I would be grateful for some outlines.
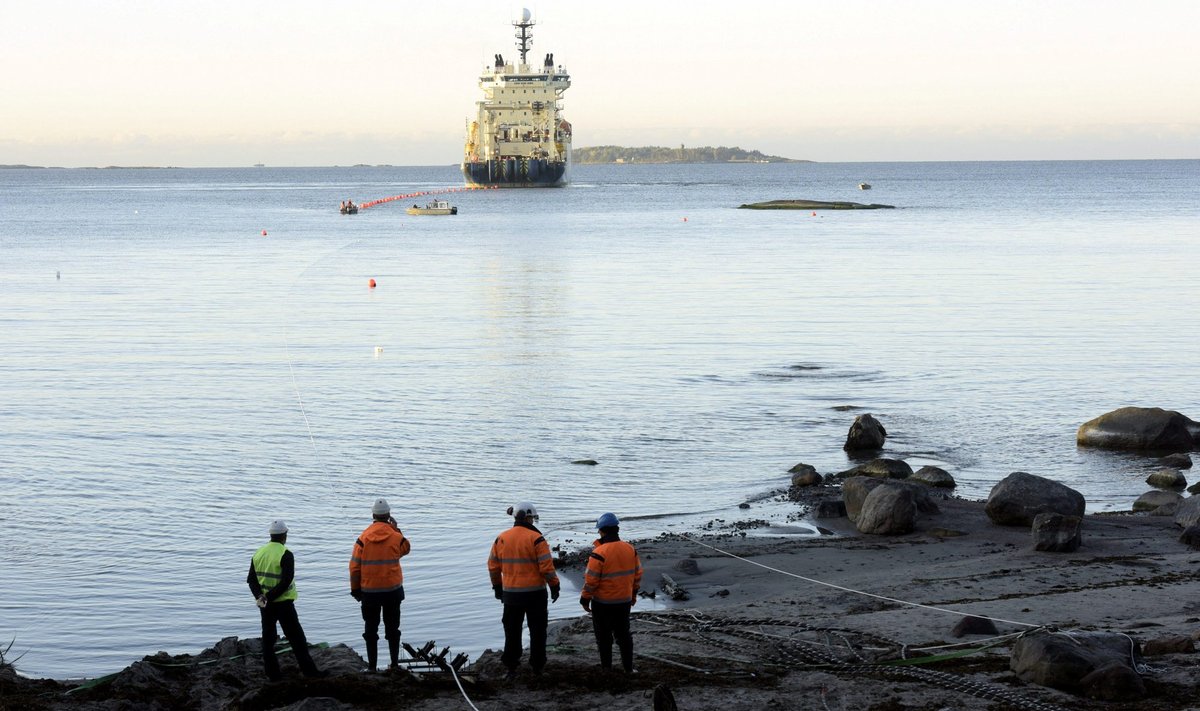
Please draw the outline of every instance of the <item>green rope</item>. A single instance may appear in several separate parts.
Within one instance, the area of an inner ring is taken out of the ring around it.
[[[160,668],[183,668],[205,666],[252,656],[261,656],[261,653],[247,653],[233,656],[186,663],[166,663],[158,662],[148,659],[142,660],[147,663]],[[86,681],[78,686],[66,691],[63,695],[70,695],[83,690],[94,688],[110,683],[119,676],[120,672],[117,672]],[[314,644],[308,644],[309,649],[329,649],[329,644],[325,642]],[[292,651],[291,644],[276,649],[276,653],[280,653]]]

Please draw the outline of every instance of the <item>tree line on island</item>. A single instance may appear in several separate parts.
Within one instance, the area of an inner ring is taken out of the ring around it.
[[[660,146],[628,147],[611,145],[579,148],[573,149],[573,161],[582,164],[617,163],[728,163],[732,162],[761,163],[778,163],[811,162],[764,154],[757,150],[745,150],[739,147],[709,146],[688,148],[682,145],[675,148]]]

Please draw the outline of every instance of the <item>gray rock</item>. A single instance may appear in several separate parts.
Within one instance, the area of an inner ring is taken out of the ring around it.
[[[1088,698],[1105,701],[1128,701],[1141,700],[1146,691],[1144,683],[1138,673],[1127,664],[1112,662],[1089,673],[1080,682],[1085,694]]]
[[[871,491],[882,485],[902,487],[910,489],[914,495],[919,513],[936,514],[940,511],[930,496],[928,487],[920,484],[915,484],[900,480],[878,478],[874,477],[856,476],[845,480],[842,484],[842,492],[847,516],[852,522],[856,521],[864,501]]]
[[[883,426],[869,413],[865,413],[856,417],[848,432],[847,439],[843,447],[845,451],[877,450],[883,447],[887,433]]]
[[[1081,546],[1081,517],[1054,513],[1040,513],[1034,517],[1031,528],[1031,532],[1034,550],[1049,552],[1073,552]]]
[[[1165,467],[1183,470],[1189,469],[1193,466],[1193,462],[1189,454],[1183,453],[1176,453],[1165,456],[1159,462]],[[1197,441],[1196,435],[1193,432],[1193,440]]]
[[[1013,472],[994,486],[989,495],[985,509],[990,520],[1001,525],[1031,525],[1035,516],[1041,512],[1083,517],[1086,502],[1080,493],[1064,485],[1045,478],[1022,472]]]
[[[691,558],[686,558],[678,561],[671,567],[675,570],[690,575],[700,575],[701,571],[697,561]]]
[[[1193,446],[1192,432],[1196,424],[1178,412],[1157,408],[1123,407],[1095,418],[1081,425],[1077,432],[1077,445],[1122,450],[1188,452]]]
[[[965,616],[954,627],[951,632],[951,635],[956,638],[960,638],[966,635],[976,635],[980,634],[993,635],[998,635],[999,633],[993,621],[989,619],[975,616]]]
[[[788,473],[793,474],[803,473],[806,472],[817,473],[816,468],[811,465],[802,462],[798,463],[788,470]]]
[[[1179,653],[1192,653],[1196,650],[1193,641],[1189,636],[1177,635],[1149,640],[1143,645],[1143,654],[1148,657]]]
[[[815,510],[815,518],[820,519],[841,518],[847,516],[847,509],[844,500],[836,499],[838,500],[823,500],[818,503]]]
[[[1200,524],[1200,496],[1191,496],[1184,499],[1179,505],[1173,522],[1178,526],[1185,529]]]
[[[1144,693],[1140,678],[1133,669],[1130,658],[1132,644],[1135,658],[1138,654],[1136,643],[1124,634],[1096,632],[1091,633],[1075,632],[1070,634],[1062,633],[1047,633],[1030,635],[1020,638],[1014,643],[1010,657],[1010,668],[1024,681],[1076,693],[1097,693],[1093,698],[1125,698],[1122,694],[1139,689]],[[1088,679],[1093,672],[1107,668],[1112,665],[1125,666],[1133,676],[1113,671]]]
[[[846,478],[856,476],[862,476],[897,479],[905,479],[913,475],[913,471],[907,463],[901,460],[885,458],[876,458],[845,471],[839,473],[839,477]]]
[[[1200,549],[1200,525],[1194,525],[1185,529],[1179,537],[1179,541],[1194,549]]]
[[[1149,516],[1164,517],[1174,517],[1178,510],[1179,502],[1173,502],[1157,507],[1149,512]]]
[[[956,483],[953,477],[946,471],[938,467],[926,465],[922,467],[912,474],[908,479],[928,486],[940,488],[952,488],[956,487]]]
[[[1177,505],[1184,499],[1181,495],[1173,491],[1157,490],[1153,490],[1144,493],[1134,502],[1132,507],[1133,511],[1153,511],[1163,506],[1173,504]]]
[[[1152,486],[1163,489],[1182,489],[1186,487],[1187,483],[1185,478],[1181,472],[1175,469],[1163,469],[1152,473],[1145,479],[1146,483]]]
[[[819,485],[823,482],[823,477],[814,469],[810,468],[806,471],[800,471],[793,474],[791,480],[791,486],[796,487],[803,487]]]
[[[579,465],[594,466],[598,465],[598,461],[591,459],[582,459],[578,460],[574,460],[571,464]]]
[[[885,486],[875,487],[865,498],[855,523],[861,533],[886,535],[911,533],[914,528],[917,514],[917,508],[913,491],[909,487]]]

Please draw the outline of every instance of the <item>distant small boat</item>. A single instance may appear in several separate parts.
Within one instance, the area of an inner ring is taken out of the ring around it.
[[[407,214],[414,215],[457,215],[457,207],[451,205],[447,200],[437,199],[430,202],[425,207],[421,207],[414,205],[406,210]]]
[[[340,209],[340,214],[357,214],[359,209],[352,201],[346,201],[341,204]]]
[[[858,184],[858,188],[861,190],[867,190],[871,189],[872,186],[867,183],[863,182]]]

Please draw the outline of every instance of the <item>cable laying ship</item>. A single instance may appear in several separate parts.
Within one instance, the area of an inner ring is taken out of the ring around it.
[[[506,63],[501,54],[496,54],[493,66],[484,70],[478,83],[486,98],[477,102],[477,116],[468,127],[462,169],[467,185],[485,187],[554,187],[567,184],[571,153],[571,125],[560,116],[560,100],[570,84],[569,75],[561,65],[555,66],[553,54],[546,54],[541,66],[532,67],[525,61],[532,42],[531,29],[534,25],[529,9],[524,9],[520,21],[512,23],[515,28],[520,61],[516,66]]]

